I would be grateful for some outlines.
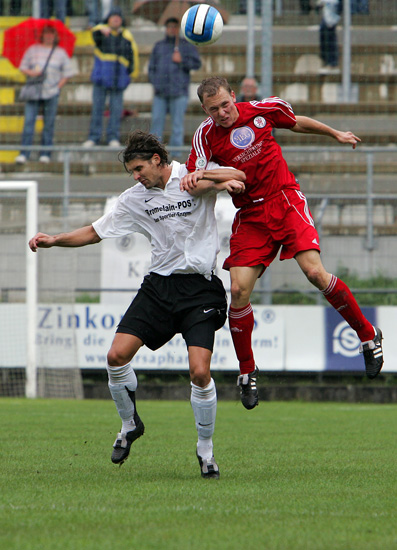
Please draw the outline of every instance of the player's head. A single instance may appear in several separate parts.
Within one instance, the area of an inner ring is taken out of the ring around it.
[[[201,103],[204,101],[204,96],[211,97],[217,94],[220,88],[224,88],[230,95],[232,93],[232,89],[226,78],[218,76],[213,76],[203,79],[197,90],[197,93]]]
[[[128,135],[125,149],[120,154],[120,159],[123,164],[126,171],[134,176],[134,178],[148,188],[156,186],[163,187],[163,175],[164,169],[168,167],[168,153],[164,146],[154,134],[147,133],[140,130],[136,130]]]
[[[235,105],[236,97],[234,92],[226,79],[218,76],[214,76],[203,80],[198,88],[197,92],[203,108],[206,113],[219,125],[225,128],[232,126],[237,119],[239,115],[238,111]]]
[[[156,153],[160,159],[160,165],[168,165],[168,153],[165,147],[154,134],[152,134],[139,130],[135,130],[128,135],[125,149],[121,153],[121,160],[125,166],[128,162],[137,158],[144,160],[151,160]]]

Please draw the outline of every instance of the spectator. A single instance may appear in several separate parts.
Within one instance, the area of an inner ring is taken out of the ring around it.
[[[369,0],[351,0],[351,11],[352,15],[357,14],[363,14],[368,15],[369,13]]]
[[[184,124],[185,114],[189,98],[190,71],[200,68],[201,62],[197,48],[184,39],[179,37],[180,23],[177,18],[171,17],[165,22],[166,36],[154,45],[149,62],[149,79],[154,88],[154,97],[152,107],[152,114],[151,131],[162,141],[166,114],[170,113],[172,126],[170,146],[179,147],[183,145],[184,139]],[[176,150],[172,153],[177,157],[181,155],[181,150]]]
[[[303,15],[309,15],[312,9],[310,0],[300,0],[300,13]]]
[[[9,7],[9,13],[5,13],[4,8],[4,0],[0,0],[0,16],[18,16],[21,14],[21,10],[22,0],[10,0]]]
[[[258,94],[258,86],[257,81],[253,78],[247,77],[242,80],[240,90],[240,94],[236,97],[236,102],[247,102],[255,100],[260,102],[261,98]]]
[[[101,22],[101,18],[102,20],[101,13],[101,0],[85,0],[85,7],[88,18],[88,23],[87,28],[91,29]]]
[[[241,0],[239,1],[238,12],[240,14],[247,14],[247,0]],[[255,14],[257,15],[261,15],[261,0],[255,0]]]
[[[101,141],[103,117],[107,96],[109,99],[109,119],[106,131],[107,144],[114,147],[120,146],[120,130],[123,107],[123,93],[131,81],[131,77],[135,77],[139,72],[138,50],[132,34],[125,28],[122,13],[119,7],[114,7],[110,11],[104,23],[93,28],[92,33],[96,47],[94,53],[95,57],[91,80],[93,84],[93,94],[91,122],[88,140],[83,143],[84,147],[92,147]]]
[[[65,21],[67,8],[67,0],[41,0],[40,5],[40,17],[44,19],[49,19],[54,11],[55,18],[63,22]]]
[[[338,65],[339,59],[336,27],[340,19],[339,10],[339,0],[318,0],[317,5],[322,8],[322,19],[320,25],[320,55],[323,62],[323,67],[318,71],[322,74],[332,74],[340,72]]]
[[[27,49],[22,59],[19,69],[30,78],[40,75],[49,60],[45,73],[45,77],[41,91],[41,99],[35,100],[29,100],[25,102],[24,125],[22,139],[22,146],[28,146],[32,145],[35,127],[35,122],[40,109],[43,108],[44,125],[41,142],[43,146],[50,146],[53,142],[54,127],[60,90],[66,82],[74,73],[70,60],[65,50],[57,45],[59,40],[57,30],[51,26],[45,26],[42,32],[39,44],[34,44]],[[24,164],[30,155],[30,151],[22,150],[15,160],[19,164]],[[50,162],[50,153],[44,149],[40,154],[39,161],[45,163]]]

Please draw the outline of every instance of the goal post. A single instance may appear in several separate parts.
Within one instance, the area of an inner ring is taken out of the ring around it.
[[[25,283],[26,293],[25,302],[26,306],[25,315],[26,360],[25,371],[25,393],[26,397],[33,398],[37,397],[37,368],[36,345],[35,339],[37,322],[37,256],[31,252],[28,246],[28,242],[31,237],[37,233],[38,227],[38,186],[36,181],[2,181],[0,184],[0,191],[5,192],[26,192],[26,231],[25,235],[26,239],[25,262]]]
[[[39,198],[37,181],[0,181],[0,255],[2,259],[0,269],[0,396],[10,397],[83,398],[84,394],[81,370],[79,366],[76,327],[73,322],[76,316],[78,280],[84,268],[77,254],[78,250],[70,249],[69,253],[55,249],[48,253],[33,253],[28,246],[29,239],[39,231],[51,234],[57,233],[71,222],[62,211],[60,196]],[[62,314],[70,321],[62,325]],[[81,223],[80,217],[73,221]]]
[[[26,276],[26,294],[27,316],[27,333],[26,366],[26,397],[33,398],[37,397],[37,366],[36,343],[35,339],[37,322],[37,255],[33,253],[27,245]],[[38,229],[38,195],[37,182],[29,182],[27,189],[27,220],[26,229],[27,237],[26,242],[28,243],[30,238],[36,234]]]

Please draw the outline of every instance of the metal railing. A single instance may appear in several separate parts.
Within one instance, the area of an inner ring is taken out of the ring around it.
[[[374,247],[374,227],[373,214],[375,201],[397,201],[397,184],[395,193],[374,193],[374,160],[377,155],[384,153],[395,158],[395,162],[397,166],[397,145],[387,147],[359,147],[353,154],[349,147],[313,146],[283,146],[284,157],[289,154],[298,153],[301,159],[305,154],[336,153],[342,156],[347,155],[364,155],[366,168],[365,178],[366,184],[365,196],[354,194],[306,193],[307,199],[322,200],[316,220],[316,225],[321,237],[323,218],[330,200],[347,199],[354,201],[365,198],[367,207],[366,224],[366,248],[372,251]],[[71,169],[72,155],[81,154],[83,164],[98,163],[97,153],[115,153],[121,149],[107,146],[83,147],[79,145],[60,145],[46,146],[34,145],[22,147],[24,150],[33,152],[44,151],[51,153],[59,153],[62,159],[63,167],[62,215],[67,219],[71,199],[85,199],[93,197],[93,193],[71,192]],[[15,145],[0,145],[0,151],[16,151]],[[186,158],[190,149],[189,145],[178,149],[186,152]],[[53,193],[45,193],[46,198],[60,195]],[[174,149],[171,145],[168,149],[171,157]],[[87,160],[87,155],[92,155],[92,160]],[[109,196],[110,192],[101,195],[104,197]],[[39,190],[39,199],[44,196]],[[7,174],[7,179],[10,179],[10,174]]]

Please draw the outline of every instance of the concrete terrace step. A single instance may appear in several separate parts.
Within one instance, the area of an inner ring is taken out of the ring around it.
[[[305,109],[306,104],[293,104],[295,114],[312,116],[335,128],[352,131],[361,138],[363,145],[387,145],[397,143],[397,113],[392,114],[387,112],[372,114],[343,110],[330,113],[325,109],[312,112]],[[55,124],[55,144],[71,143],[79,144],[84,142],[87,138],[90,121],[90,108],[87,104],[83,111],[72,111],[67,107],[64,113],[61,105]],[[23,124],[23,106],[14,105],[9,107],[2,117],[3,125],[0,134],[2,143],[19,145],[21,132]],[[126,103],[121,126],[122,140],[126,137],[129,132],[137,128],[149,130],[151,120],[150,105],[141,105],[145,110],[134,112],[135,104]],[[330,145],[330,139],[324,136],[298,134],[285,130],[276,130],[276,138],[280,145]],[[205,117],[200,107],[190,106],[185,121],[185,144],[189,145],[194,133]],[[168,118],[165,128],[164,139],[166,144],[170,134],[170,122]],[[104,117],[104,129],[108,118]],[[36,135],[36,143],[41,136]]]
[[[334,176],[342,174],[356,176],[364,175],[368,172],[363,157],[344,155],[334,155],[336,159],[325,161],[320,158],[303,161],[288,159],[289,169],[295,174],[301,174],[319,176],[326,174]],[[70,165],[70,173],[75,174],[106,173],[117,172],[124,175],[124,170],[121,163],[114,162],[118,152],[110,149],[109,152],[94,153],[94,152],[72,153],[72,161]],[[61,160],[53,160],[47,164],[37,162],[32,154],[32,160],[23,165],[2,164],[2,172],[9,173],[20,171],[38,171],[52,173],[62,173],[64,165]],[[395,161],[390,160],[386,162],[376,156],[374,160],[373,173],[386,176],[395,174],[397,170],[397,153],[394,153]],[[53,158],[62,157],[62,153],[54,153]]]
[[[376,102],[368,103],[364,102],[354,103],[332,103],[312,102],[308,103],[304,102],[296,102],[293,106],[296,113],[303,116],[336,115],[368,116],[375,117],[383,115],[390,115],[397,114],[397,102]],[[58,115],[63,116],[79,116],[86,115],[90,116],[92,108],[91,103],[78,101],[71,103],[62,102],[62,96],[61,101],[58,106]],[[144,113],[150,114],[151,110],[151,102],[142,100],[139,102],[124,101],[124,105],[125,111],[129,111],[133,115],[136,111],[140,116]],[[24,112],[24,103],[14,103],[0,106],[1,116],[23,116]],[[204,114],[200,104],[197,100],[188,104],[187,115],[195,115],[204,118]]]
[[[309,136],[287,132],[277,131],[277,141],[281,146],[285,146],[289,145],[294,146],[330,146],[330,139],[326,137],[313,135]],[[54,144],[81,144],[87,139],[88,133],[88,124],[80,130],[66,131],[62,129],[55,131],[55,139]],[[368,146],[372,145],[385,146],[396,142],[397,133],[384,133],[376,134],[369,128],[368,133],[356,132],[364,145]],[[15,145],[15,150],[20,149],[20,133],[14,133],[10,134],[4,133],[0,133],[0,139],[2,143],[9,145]],[[122,125],[121,140],[124,141],[128,133],[136,128],[143,129],[149,129],[150,125],[150,121],[146,119],[143,123],[139,123],[127,124]],[[197,124],[188,126],[185,136],[185,144],[189,145],[193,136],[193,132],[197,128]],[[164,142],[167,143],[170,136],[170,130],[167,126],[164,133]],[[39,137],[36,138],[35,145],[40,143]]]
[[[302,102],[329,103],[339,104],[342,98],[342,82],[340,74],[321,75],[317,74],[292,74],[274,73],[272,94],[280,97],[292,103]],[[351,96],[354,103],[373,103],[378,102],[388,104],[397,102],[397,74],[371,74],[365,75],[352,73],[351,78]],[[72,104],[90,103],[92,99],[92,84],[88,75],[80,74],[69,80],[62,90],[61,95],[61,102]],[[153,86],[142,76],[131,84],[124,93],[124,100],[128,102],[141,103],[143,98],[150,102],[153,96]],[[3,91],[8,85],[12,98],[2,103],[12,104],[17,99],[22,83],[9,83],[0,78],[0,86],[3,85]],[[202,75],[198,73],[192,78],[189,95],[191,100],[198,103],[196,92]],[[244,74],[235,72],[228,75],[231,86],[237,91]],[[0,109],[4,108],[1,104]]]
[[[244,75],[246,70],[246,46],[228,45],[216,45],[199,48],[203,67],[198,71],[193,73],[199,81],[209,74],[215,74]],[[274,45],[273,50],[273,69],[274,73],[316,74],[321,64],[318,45],[296,45]],[[358,74],[397,74],[397,43],[381,44],[352,47],[352,72]],[[81,75],[89,75],[92,69],[93,61],[93,46],[76,47],[72,58],[76,71]],[[139,53],[141,70],[139,80],[146,75],[149,59],[153,45],[139,45]],[[21,80],[19,71],[10,66],[8,71],[4,67],[1,73],[5,79],[9,75],[10,81]],[[261,53],[258,45],[255,50],[255,73],[260,74]]]

